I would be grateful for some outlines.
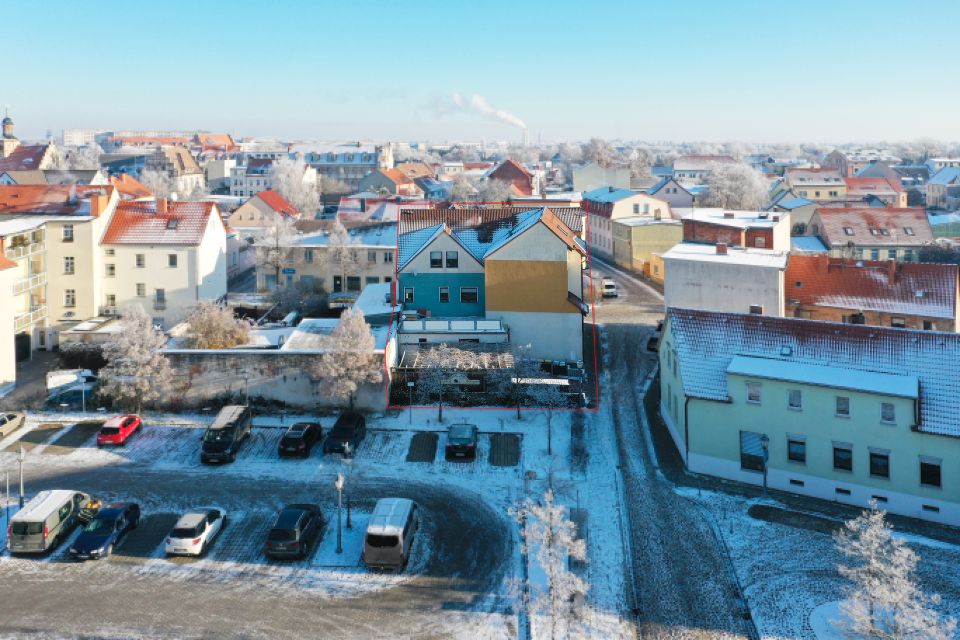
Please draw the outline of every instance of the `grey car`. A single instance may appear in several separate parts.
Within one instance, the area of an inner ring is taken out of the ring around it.
[[[0,437],[4,437],[22,427],[25,421],[25,414],[18,412],[8,412],[0,414]]]

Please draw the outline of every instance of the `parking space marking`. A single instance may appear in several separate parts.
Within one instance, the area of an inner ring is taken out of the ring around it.
[[[406,458],[406,462],[418,462],[433,463],[435,459],[437,450],[437,446],[439,438],[437,433],[429,432],[415,432],[411,438],[408,452]]]
[[[30,452],[34,449],[44,444],[51,438],[62,430],[65,425],[58,423],[45,423],[39,425],[26,433],[17,441],[9,445],[5,450],[7,452],[19,452],[21,445],[26,452]]]

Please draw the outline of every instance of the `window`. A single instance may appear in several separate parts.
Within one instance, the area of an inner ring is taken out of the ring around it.
[[[854,230],[850,227],[844,227],[844,231],[845,235],[849,236],[853,236],[854,234]]]
[[[910,236],[914,236],[915,235],[914,230],[910,227],[904,227],[904,231],[906,235]]]
[[[446,268],[458,268],[458,251],[446,251]]]
[[[115,307],[116,305],[116,298],[115,294],[106,294],[105,299],[106,297],[106,306],[111,307]]]
[[[871,476],[885,478],[890,478],[889,455],[889,451],[881,450],[871,450],[870,455],[870,467],[869,471]]]
[[[384,252],[384,260],[383,258],[384,263],[392,263],[393,261],[393,253],[391,252]]]
[[[304,249],[304,262],[309,263],[314,263],[314,254],[312,249]]]
[[[443,256],[443,252],[439,251],[431,251],[429,256],[430,260],[430,268],[442,268]]]
[[[633,212],[634,214],[638,214],[640,213],[640,209],[639,204],[635,203],[634,205],[633,203]]]
[[[70,224],[65,224],[62,229],[62,242],[73,242],[74,238],[74,225]]]
[[[852,471],[853,464],[852,445],[835,443],[833,447],[833,467],[835,470],[846,471]]]
[[[368,250],[367,255],[367,261],[370,263],[376,263],[377,252],[376,251]]]
[[[788,436],[787,445],[788,443],[788,461],[805,464],[806,460],[806,443],[805,438],[798,436]]]
[[[871,249],[871,259],[874,260],[879,260],[879,249]]]
[[[361,289],[361,278],[358,276],[347,276],[347,292],[359,292]]]
[[[794,410],[802,410],[802,392],[799,390],[792,389],[788,391],[788,408]]]
[[[906,328],[906,323],[905,318],[899,317],[891,317],[891,326],[898,328]]]
[[[897,254],[896,250],[892,249],[891,249],[887,251],[887,258],[890,259],[896,259],[897,255]]]
[[[835,493],[839,495],[849,496],[851,495],[851,491],[849,489],[838,487],[835,488]]]
[[[333,277],[333,292],[337,293],[343,291],[343,281],[342,276],[337,275]]]
[[[893,424],[896,422],[895,413],[895,405],[892,403],[883,402],[881,405],[881,421],[884,423]]]
[[[764,464],[763,434],[754,432],[740,431],[740,444],[741,466],[742,470],[759,471],[763,472]]]
[[[838,191],[834,190],[835,191],[829,191],[828,193],[830,197],[838,197]]]
[[[763,313],[763,309],[762,305],[750,305],[749,310],[749,314],[762,315]]]
[[[167,230],[176,230],[179,225],[179,219],[175,218],[168,218],[166,225]]]
[[[75,258],[67,255],[64,259],[64,273],[67,274],[71,274],[71,275],[75,273]]]
[[[803,487],[805,486],[805,482],[801,480],[797,479],[792,479],[792,477],[789,481],[789,484],[795,486]]]
[[[135,266],[138,268],[145,268],[145,254],[136,254],[135,259]]]
[[[178,259],[177,254],[168,254],[168,266],[171,268],[175,268],[177,267]]]
[[[105,249],[105,254],[107,257],[111,257],[115,256],[115,250],[111,248],[107,248],[109,249]]]
[[[903,259],[905,261],[913,261],[914,257],[914,254],[913,249],[906,249],[904,250]]]
[[[439,289],[439,303],[449,303],[449,286],[440,286]]]
[[[478,303],[478,287],[461,287],[460,292],[460,303]]]
[[[752,403],[759,404],[761,401],[761,384],[756,382],[746,382],[746,398],[748,403]]]
[[[368,276],[364,279],[365,284],[378,284],[379,282],[379,277],[377,276]]]
[[[404,303],[412,304],[414,301],[414,289],[411,287],[404,287]]]
[[[64,292],[64,307],[76,307],[76,293],[74,289],[66,289]]]
[[[146,293],[145,292],[145,284],[143,283],[137,283],[136,286],[136,293],[137,297],[145,297]]]
[[[941,459],[924,456],[920,456],[920,484],[924,486],[937,487],[941,487]]]
[[[165,295],[165,289],[155,289],[155,304],[165,304],[166,300]]]
[[[842,417],[850,417],[850,406],[849,397],[836,396],[836,415]]]

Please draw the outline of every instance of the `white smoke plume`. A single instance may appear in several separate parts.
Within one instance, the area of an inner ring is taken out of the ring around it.
[[[527,129],[525,123],[518,117],[506,111],[493,108],[485,98],[478,94],[474,94],[471,99],[471,105],[475,110],[484,115],[504,122],[520,129]],[[459,97],[462,102],[462,97],[458,94],[454,94],[454,103]]]

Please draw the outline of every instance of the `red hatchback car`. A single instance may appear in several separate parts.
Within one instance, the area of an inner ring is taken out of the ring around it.
[[[124,445],[130,436],[141,427],[142,421],[140,417],[136,415],[128,415],[109,419],[102,427],[97,435],[97,446],[112,445]]]

